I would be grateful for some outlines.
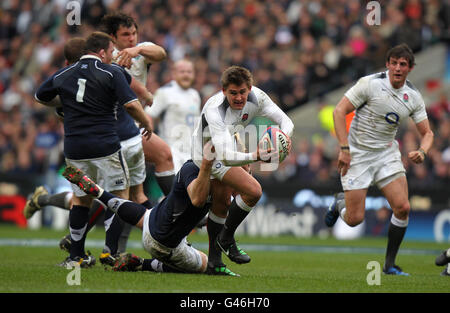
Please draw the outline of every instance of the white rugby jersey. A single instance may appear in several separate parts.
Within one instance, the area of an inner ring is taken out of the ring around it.
[[[349,132],[349,144],[365,150],[378,150],[383,149],[391,145],[395,138],[400,123],[410,116],[416,124],[427,118],[425,104],[419,91],[407,80],[401,88],[395,89],[391,84],[389,78],[388,71],[362,77],[356,84],[344,94],[348,99],[356,108],[355,114]]]
[[[251,122],[254,117],[266,117],[279,126],[281,130],[291,137],[295,126],[291,120],[270,98],[266,93],[257,87],[253,86],[247,100],[246,104],[242,110],[233,110],[230,106],[223,92],[221,91],[212,96],[205,104],[202,110],[200,119],[197,124],[193,136],[193,142],[192,157],[194,161],[202,161],[203,144],[211,139],[216,151],[216,159],[221,161],[228,166],[235,166],[244,165],[253,162],[251,152],[256,150],[257,144],[260,138],[257,138],[256,127],[252,127],[244,128]],[[241,136],[241,138],[249,137],[250,154],[236,151],[235,142],[232,135],[237,132],[241,133],[245,129],[248,135]]]
[[[146,60],[144,56],[140,55],[138,55],[132,59],[132,64],[130,69],[126,68],[126,69],[131,76],[132,76],[140,82],[145,86],[147,81],[148,71],[150,64]],[[112,61],[116,63],[118,62],[117,56],[119,52],[118,48],[114,48]],[[137,45],[137,46],[146,45],[154,45],[154,43],[150,42],[143,42],[138,44]]]
[[[146,107],[146,112],[153,118],[157,117],[161,118],[159,125],[159,135],[164,140],[173,148],[179,151],[190,154],[191,148],[191,140],[194,129],[195,123],[200,115],[201,99],[198,91],[192,88],[183,89],[174,79],[167,84],[158,89],[155,93],[153,103],[151,107]]]

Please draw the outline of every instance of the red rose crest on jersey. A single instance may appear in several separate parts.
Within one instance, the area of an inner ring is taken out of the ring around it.
[[[248,113],[246,113],[242,115],[242,121],[246,121],[248,118]]]
[[[409,96],[405,93],[403,96],[403,100],[406,102],[408,102],[409,98]]]

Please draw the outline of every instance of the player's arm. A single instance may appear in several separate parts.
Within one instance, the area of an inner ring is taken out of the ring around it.
[[[188,194],[193,205],[197,207],[203,207],[205,204],[209,194],[210,186],[210,177],[211,169],[214,159],[214,148],[210,140],[205,146],[203,150],[203,157],[199,172],[197,178],[192,181],[188,186],[187,189]]]
[[[152,43],[153,44],[141,44],[134,47],[124,49],[119,52],[117,56],[119,61],[118,62],[119,65],[129,68],[131,67],[132,62],[131,60],[141,54],[145,59],[147,63],[158,63],[166,59],[167,57],[166,51],[161,47],[157,45]]]
[[[421,163],[424,161],[427,154],[432,145],[434,139],[434,135],[430,127],[428,119],[426,119],[416,124],[416,127],[422,137],[421,140],[419,149],[408,153],[408,158],[415,163]]]
[[[147,45],[143,44],[138,46],[139,50],[139,54],[143,56],[146,59],[147,63],[157,63],[161,62],[167,58],[167,55],[165,49],[160,46],[155,44],[149,45]]]
[[[334,127],[336,135],[338,141],[340,146],[340,150],[338,158],[338,169],[341,174],[345,175],[350,165],[350,160],[351,160],[349,147],[348,140],[348,135],[346,125],[346,115],[351,112],[355,110],[355,108],[348,98],[344,96],[337,105],[333,112]]]
[[[131,88],[136,94],[144,106],[151,106],[153,102],[153,94],[147,90],[147,88],[141,83],[133,77],[131,79],[130,86]]]
[[[111,63],[112,66],[120,71],[124,76],[127,82],[129,83],[130,87],[144,105],[146,105],[151,106],[153,101],[153,97],[152,93],[149,92],[146,87],[132,76],[121,66],[115,63]]]
[[[270,119],[271,121],[276,123],[284,133],[290,137],[293,135],[294,125],[292,121],[284,111],[274,102],[272,100],[265,92],[260,89],[254,88],[258,95],[259,102],[261,109],[261,115]]]
[[[44,101],[39,99],[35,97],[35,100],[41,104],[46,105],[44,106],[55,107],[61,107],[62,105],[62,103],[59,96],[57,94],[57,96],[52,99],[53,100],[48,101]]]
[[[42,83],[37,90],[34,97],[36,101],[44,105],[54,107],[60,106],[62,105],[59,97],[57,93],[57,89],[53,86],[53,76],[51,76]]]
[[[140,124],[140,128],[144,128],[143,136],[148,140],[151,136],[153,131],[152,124],[150,118],[145,112],[139,100],[134,100],[124,104],[124,106],[128,113],[134,119]]]
[[[129,85],[130,81],[127,81],[127,76],[122,72],[124,71],[116,70],[112,78],[111,87],[114,91],[117,97],[119,104],[123,105],[126,110],[131,117],[137,121],[144,130],[142,134],[147,140],[151,137],[153,130],[151,122],[144,110],[136,95]]]

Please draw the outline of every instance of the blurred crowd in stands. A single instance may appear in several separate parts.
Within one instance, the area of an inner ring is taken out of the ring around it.
[[[41,82],[64,64],[62,49],[66,40],[73,36],[84,36],[97,29],[101,18],[107,11],[119,9],[133,16],[138,21],[139,41],[151,41],[166,48],[169,57],[167,61],[151,66],[147,88],[153,92],[170,79],[169,69],[172,62],[186,56],[196,63],[196,87],[204,100],[220,89],[219,78],[222,70],[232,64],[245,66],[253,72],[256,85],[265,90],[286,112],[336,88],[383,67],[385,53],[390,46],[404,41],[416,52],[449,39],[450,5],[449,0],[408,0],[380,1],[380,25],[367,25],[367,1],[353,0],[265,0],[208,0],[200,1],[178,0],[82,0],[80,25],[69,25],[68,14],[77,8],[70,0],[2,0],[0,7],[0,173],[21,175],[30,173],[43,174],[52,169],[56,170],[63,164],[62,147],[63,128],[52,111],[34,102],[34,91]],[[333,140],[313,138],[295,141],[293,152],[272,177],[280,181],[333,181],[337,179],[335,163],[337,149]],[[405,159],[411,184],[429,186],[437,182],[449,183],[450,171],[450,106],[448,98],[444,97],[429,107],[429,115],[435,134],[435,144],[423,166],[413,166]],[[417,147],[418,134],[409,127],[398,136],[405,156],[410,149]]]

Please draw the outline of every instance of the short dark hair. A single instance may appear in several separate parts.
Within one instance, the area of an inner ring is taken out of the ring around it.
[[[410,47],[407,44],[403,43],[398,45],[397,45],[392,48],[387,52],[386,56],[386,60],[387,64],[389,62],[391,57],[395,58],[397,59],[402,57],[406,59],[408,62],[410,67],[413,67],[415,64],[415,58],[413,52]]]
[[[130,16],[122,12],[113,12],[106,15],[101,19],[100,28],[103,32],[111,35],[116,36],[118,29],[122,26],[129,28],[130,27],[135,26],[136,30],[139,28],[135,20]]]
[[[86,52],[85,48],[86,44],[86,40],[84,38],[78,37],[74,37],[76,38],[72,38],[65,43],[64,48],[64,56],[68,63],[71,64],[77,62]]]
[[[247,69],[243,67],[237,66],[233,65],[235,66],[228,67],[223,73],[221,77],[221,82],[222,88],[227,89],[230,84],[234,84],[238,86],[243,84],[244,82],[250,89],[253,84],[253,77],[250,71]]]
[[[110,42],[113,42],[112,37],[107,34],[103,32],[94,32],[88,36],[86,40],[86,42],[85,49],[87,53],[91,52],[92,53],[98,53],[101,49],[107,50],[110,44]]]

